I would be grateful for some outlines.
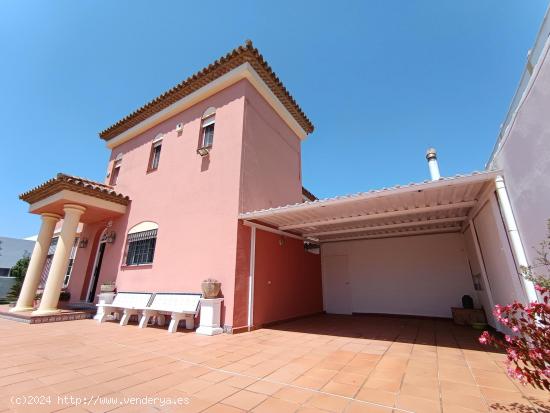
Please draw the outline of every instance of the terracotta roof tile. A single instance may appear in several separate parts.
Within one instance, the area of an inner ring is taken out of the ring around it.
[[[124,205],[128,204],[130,200],[129,197],[116,192],[112,186],[107,185],[79,177],[58,173],[56,177],[51,179],[32,189],[20,195],[19,198],[31,204],[41,200],[62,190],[66,189]]]
[[[102,139],[109,140],[113,138],[188,95],[246,62],[250,64],[298,123],[309,134],[315,128],[311,122],[257,49],[253,45],[249,39],[245,44],[238,47],[198,72],[141,107],[98,134]]]

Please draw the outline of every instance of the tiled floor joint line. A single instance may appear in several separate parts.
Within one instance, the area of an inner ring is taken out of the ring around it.
[[[395,407],[362,400],[323,391],[300,386],[292,384],[264,378],[263,377],[259,378],[255,376],[249,375],[243,373],[211,367],[200,363],[186,360],[185,359],[160,353],[153,351],[145,351],[145,352],[159,356],[166,357],[182,362],[201,367],[214,371],[253,379],[257,381],[261,381],[290,387],[314,393],[338,398],[346,400],[384,408],[392,411],[396,411],[406,413],[415,413],[415,412]],[[124,344],[117,343],[117,345],[131,349],[144,351],[143,348],[136,347]]]

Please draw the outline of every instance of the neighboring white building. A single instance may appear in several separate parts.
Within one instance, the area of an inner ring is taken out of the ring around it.
[[[534,248],[547,236],[547,221],[550,217],[550,17],[547,11],[533,47],[529,52],[527,62],[518,87],[502,126],[493,151],[487,164],[487,169],[492,170],[499,169],[503,171],[513,212],[515,216],[529,265],[536,264],[537,253]]]

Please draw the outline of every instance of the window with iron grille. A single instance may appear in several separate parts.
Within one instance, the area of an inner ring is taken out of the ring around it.
[[[127,244],[127,250],[126,265],[136,265],[149,264],[153,262],[155,247],[156,245],[157,229],[133,233],[128,235]]]

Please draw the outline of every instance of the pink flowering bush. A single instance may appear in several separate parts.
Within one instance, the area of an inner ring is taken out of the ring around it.
[[[487,345],[491,344],[498,348],[506,349],[508,372],[509,376],[514,378],[525,384],[530,384],[541,389],[550,390],[550,308],[549,301],[550,291],[546,286],[535,285],[542,298],[541,302],[532,302],[526,306],[516,301],[512,305],[502,306],[496,305],[493,312],[500,324],[512,331],[515,335],[505,335],[504,340],[491,334],[485,330],[479,338],[479,343]]]

